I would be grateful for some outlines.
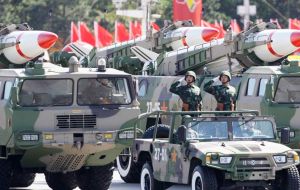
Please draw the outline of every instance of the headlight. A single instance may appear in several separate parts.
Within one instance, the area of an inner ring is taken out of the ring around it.
[[[220,156],[219,160],[220,164],[230,164],[232,160],[232,157],[230,156]]]
[[[277,156],[273,156],[274,159],[277,164],[284,163],[286,163],[287,159],[286,161],[286,155],[275,155]]]
[[[25,141],[38,141],[39,139],[39,138],[38,134],[23,134],[22,136],[22,140]]]
[[[122,131],[124,132],[120,132],[119,135],[119,139],[133,139],[134,137],[134,131]]]

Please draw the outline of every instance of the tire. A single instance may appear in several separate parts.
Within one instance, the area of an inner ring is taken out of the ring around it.
[[[167,125],[162,124],[158,124],[157,127],[157,131],[156,138],[168,138],[169,136],[170,127]],[[150,127],[144,132],[146,133],[144,133],[142,138],[146,139],[153,138],[154,133],[155,125]]]
[[[131,149],[129,148],[125,149],[124,149],[122,153],[125,154],[129,154],[128,156],[124,155],[119,155],[116,160],[118,172],[123,181],[127,183],[139,183],[140,181],[140,175],[141,169],[142,169],[140,164],[138,163],[133,162],[133,160],[131,154]]]
[[[0,159],[0,188],[1,190],[5,190],[9,189],[11,180],[12,178],[12,165],[10,161],[11,160],[5,159]]]
[[[54,190],[71,190],[76,188],[77,186],[77,184],[75,172],[65,173],[67,174],[61,173],[55,173],[47,172],[43,175],[45,175],[46,183],[47,181],[48,186]]]
[[[103,166],[91,167],[88,169],[83,168],[78,171],[77,174],[77,180],[79,188],[83,190],[107,190],[109,187],[112,181],[114,166],[113,168],[113,163],[110,163],[110,164]]]
[[[292,166],[292,167],[276,173],[276,176],[274,188],[276,190],[282,189],[289,190],[299,190],[300,188],[300,178],[298,170],[296,166]]]
[[[14,171],[13,174],[12,179],[10,185],[10,187],[27,187],[33,184],[36,174],[34,173],[30,173],[20,172],[19,174],[19,171]]]
[[[210,168],[203,167],[199,166],[196,166],[192,174],[191,184],[192,190],[217,190],[218,188],[217,180],[215,172]]]
[[[140,178],[141,190],[165,190],[164,183],[159,181],[155,179],[154,179],[152,166],[147,162],[146,162],[143,167],[141,173]]]

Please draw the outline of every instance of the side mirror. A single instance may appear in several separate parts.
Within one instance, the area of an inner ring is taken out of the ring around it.
[[[265,99],[271,101],[273,98],[273,84],[269,83],[266,84],[265,95]]]
[[[11,102],[13,107],[17,107],[16,106],[18,102],[18,87],[12,87],[11,90]]]
[[[286,144],[290,143],[290,128],[282,128],[281,131],[281,142],[282,144]]]
[[[186,141],[186,136],[187,128],[183,125],[182,125],[177,129],[178,139],[179,143],[182,143]]]

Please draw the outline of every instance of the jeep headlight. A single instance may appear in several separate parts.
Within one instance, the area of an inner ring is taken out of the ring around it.
[[[286,163],[287,159],[286,155],[277,155],[273,156],[274,159],[277,164],[279,164]]]
[[[119,139],[133,139],[134,137],[134,131],[123,131],[119,133]]]
[[[232,156],[220,156],[219,160],[220,164],[230,164],[232,160]]]

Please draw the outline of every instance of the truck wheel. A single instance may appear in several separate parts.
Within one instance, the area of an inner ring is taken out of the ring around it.
[[[114,166],[113,168],[113,163],[110,163],[110,164],[103,166],[91,167],[88,169],[83,168],[78,171],[77,174],[77,180],[79,188],[83,190],[107,190],[109,187],[112,181]]]
[[[158,124],[157,127],[157,131],[156,138],[168,138],[169,136],[170,127],[167,125],[162,124]],[[152,126],[148,128],[143,135],[142,139],[143,138],[146,139],[150,138],[154,138],[153,137],[155,126]]]
[[[10,160],[4,159],[0,159],[0,188],[1,190],[5,190],[9,189],[11,180],[12,178],[12,166]]]
[[[278,190],[280,189],[291,190],[300,189],[300,178],[299,173],[296,166],[293,166],[289,168],[279,172],[280,173],[276,173],[275,185],[274,189]]]
[[[142,169],[140,178],[141,190],[164,190],[164,183],[159,181],[155,179],[154,179],[152,166],[147,162],[146,162],[143,167]]]
[[[61,173],[57,173],[47,172],[43,175],[45,175],[46,183],[47,181],[48,186],[54,190],[71,190],[76,188],[77,186],[77,184],[75,172],[65,173],[67,174]]]
[[[129,183],[139,183],[140,181],[140,176],[141,168],[140,164],[133,162],[133,160],[131,154],[131,148],[127,148],[122,151],[121,155],[118,156],[116,160],[117,164],[118,174],[119,172],[120,176],[124,182]],[[122,155],[123,154],[125,155]]]
[[[193,172],[191,182],[192,190],[217,190],[218,188],[217,180],[216,175],[213,170],[209,168],[205,168],[200,166],[196,166]]]
[[[31,186],[34,181],[36,174],[34,173],[30,173],[20,172],[19,174],[19,171],[14,171],[13,174],[12,179],[10,185],[10,187],[26,187]]]

